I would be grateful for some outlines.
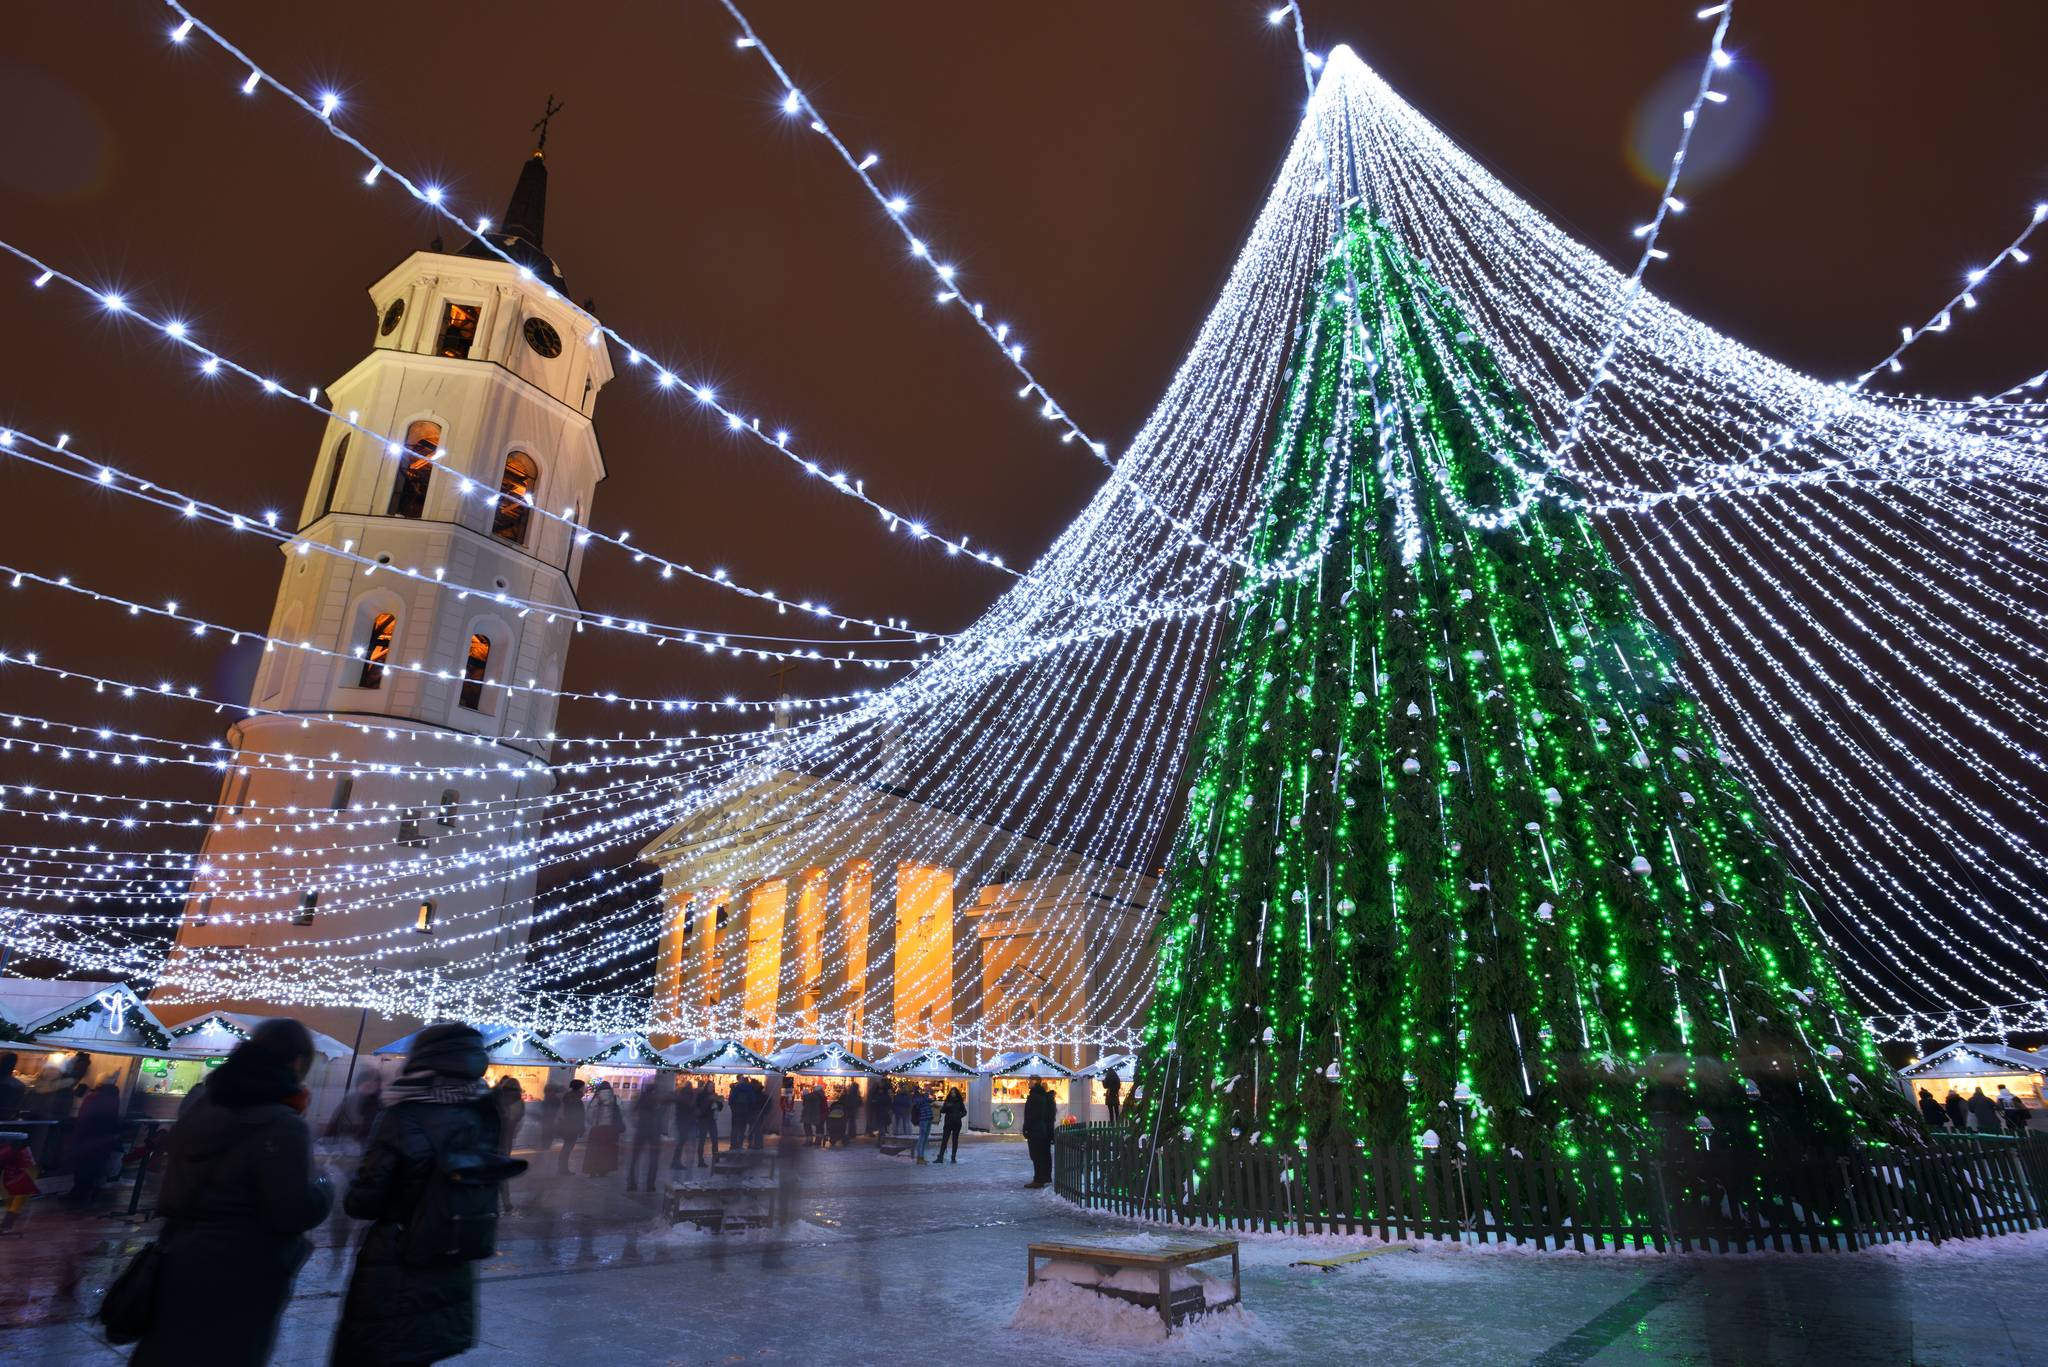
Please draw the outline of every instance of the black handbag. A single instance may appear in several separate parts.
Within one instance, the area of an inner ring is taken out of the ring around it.
[[[104,1327],[109,1343],[125,1345],[139,1341],[148,1331],[155,1319],[164,1256],[159,1242],[153,1240],[137,1252],[105,1292],[97,1313],[98,1322]]]

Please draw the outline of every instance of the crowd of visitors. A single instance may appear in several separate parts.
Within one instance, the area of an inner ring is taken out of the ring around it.
[[[1952,1087],[1940,1102],[1923,1086],[1918,1093],[1919,1110],[1926,1127],[1933,1132],[2005,1132],[2017,1135],[2025,1131],[2030,1123],[2030,1111],[2023,1100],[2004,1085],[1998,1085],[1995,1096],[1988,1096],[1980,1086],[1966,1100]]]

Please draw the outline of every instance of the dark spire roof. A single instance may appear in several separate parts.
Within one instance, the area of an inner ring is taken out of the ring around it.
[[[518,264],[529,267],[539,279],[559,290],[564,289],[564,277],[559,267],[543,248],[547,179],[547,171],[543,147],[537,146],[522,168],[504,215],[489,231],[490,243]],[[498,260],[498,254],[474,238],[461,250],[460,255]]]

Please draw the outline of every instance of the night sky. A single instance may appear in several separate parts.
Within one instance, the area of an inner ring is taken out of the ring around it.
[[[1024,563],[1083,505],[1102,475],[1078,445],[1061,446],[961,314],[934,306],[924,272],[822,140],[777,110],[778,88],[712,0],[653,5],[291,6],[211,0],[197,10],[288,82],[345,96],[339,120],[407,173],[444,183],[458,212],[500,214],[548,94],[565,103],[549,141],[548,249],[605,320],[826,463],[865,477],[870,492]],[[914,223],[1021,337],[1041,378],[1083,425],[1118,448],[1138,429],[1211,301],[1292,134],[1304,98],[1291,40],[1238,0],[954,6],[756,1],[748,14],[850,146],[881,151],[883,180],[915,201]],[[2038,72],[2048,18],[2041,6],[1748,2],[1730,32],[1740,78],[1729,112],[1747,144],[1705,157],[1651,286],[1693,314],[1774,356],[1829,379],[1861,371],[2015,234],[2048,190],[2048,106]],[[16,7],[0,57],[0,238],[190,323],[200,338],[300,389],[341,375],[371,343],[367,284],[443,229],[396,186],[363,187],[361,162],[273,94],[239,95],[241,72],[207,44],[170,45],[170,11],[133,1]],[[1313,45],[1346,42],[1489,168],[1614,262],[1633,261],[1630,230],[1653,206],[1633,126],[1674,78],[1690,84],[1708,36],[1691,3],[1305,0]],[[624,369],[597,409],[608,464],[593,520],[664,553],[847,611],[951,630],[968,623],[1009,581],[886,533],[878,521]],[[0,265],[0,424],[71,435],[76,448],[231,506],[298,511],[322,425],[304,408],[210,381],[148,331]],[[277,551],[38,471],[9,471],[4,560],[261,631],[276,585]],[[0,592],[0,645],[80,668],[243,698],[255,658],[50,591]],[[2002,387],[2041,368],[2048,264],[2002,275],[1952,333],[1917,346],[1905,380],[1955,396]],[[586,632],[571,658],[566,687],[639,693],[774,695],[766,664],[702,665],[646,643]],[[768,631],[794,622],[593,549],[581,585],[587,608],[683,624]],[[197,707],[127,703],[0,672],[7,707],[209,741],[226,722]],[[0,776],[210,801],[212,777],[26,763],[0,756]],[[604,732],[645,719],[572,704],[561,731]],[[791,691],[831,693],[869,677],[810,666],[791,676]],[[0,821],[0,840],[65,839],[54,827]]]

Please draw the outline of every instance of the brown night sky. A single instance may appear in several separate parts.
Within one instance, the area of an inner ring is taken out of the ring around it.
[[[551,136],[547,242],[577,297],[689,380],[705,379],[826,462],[865,476],[870,491],[1024,562],[1082,506],[1101,473],[1077,446],[1060,446],[959,313],[938,308],[879,213],[818,138],[776,110],[777,87],[711,0],[648,5],[308,6],[207,0],[197,10],[289,82],[343,92],[342,122],[406,171],[442,180],[459,210],[499,213],[550,91],[567,105]],[[1136,430],[1179,359],[1281,157],[1303,100],[1291,43],[1250,0],[954,5],[755,1],[748,14],[851,146],[880,150],[887,181],[916,201],[915,223],[1024,339],[1040,375],[1083,424],[1118,447]],[[1855,373],[1934,309],[2048,197],[2048,105],[2038,73],[2048,11],[2020,4],[1749,2],[1730,32],[1754,139],[1673,228],[1653,288],[1741,340],[1824,377]],[[16,7],[0,57],[0,236],[154,310],[180,313],[212,344],[302,388],[340,375],[370,344],[369,282],[440,229],[398,189],[360,184],[361,163],[274,95],[238,95],[241,72],[208,45],[170,46],[168,10],[134,1]],[[1482,161],[1610,259],[1623,262],[1655,195],[1629,163],[1630,123],[1653,86],[1698,64],[1707,34],[1691,3],[1305,0],[1313,44],[1347,42]],[[667,553],[846,610],[950,629],[967,623],[1008,581],[909,542],[641,380],[624,371],[598,409],[609,470],[594,521]],[[234,506],[298,509],[321,427],[313,414],[231,384],[209,384],[147,332],[0,265],[0,424],[70,433],[77,448]],[[10,472],[5,560],[261,630],[274,592],[277,552],[33,470]],[[0,646],[115,675],[174,679],[240,698],[253,661],[52,592],[0,593]],[[1955,332],[1919,346],[1906,379],[1941,394],[2003,386],[2040,368],[2047,263],[2003,276]],[[570,661],[569,688],[772,696],[766,665],[701,666],[645,643],[586,633]],[[581,584],[589,608],[677,623],[774,631],[772,614],[594,553]],[[189,706],[124,704],[0,672],[6,706],[207,741],[225,720]],[[0,781],[133,790],[133,773],[0,757]],[[635,720],[592,706],[564,708],[561,730],[588,734]],[[211,776],[191,769],[154,779],[153,792],[209,801]],[[793,691],[837,692],[853,676],[811,667],[792,676]],[[0,824],[0,840],[68,839],[52,827]]]

